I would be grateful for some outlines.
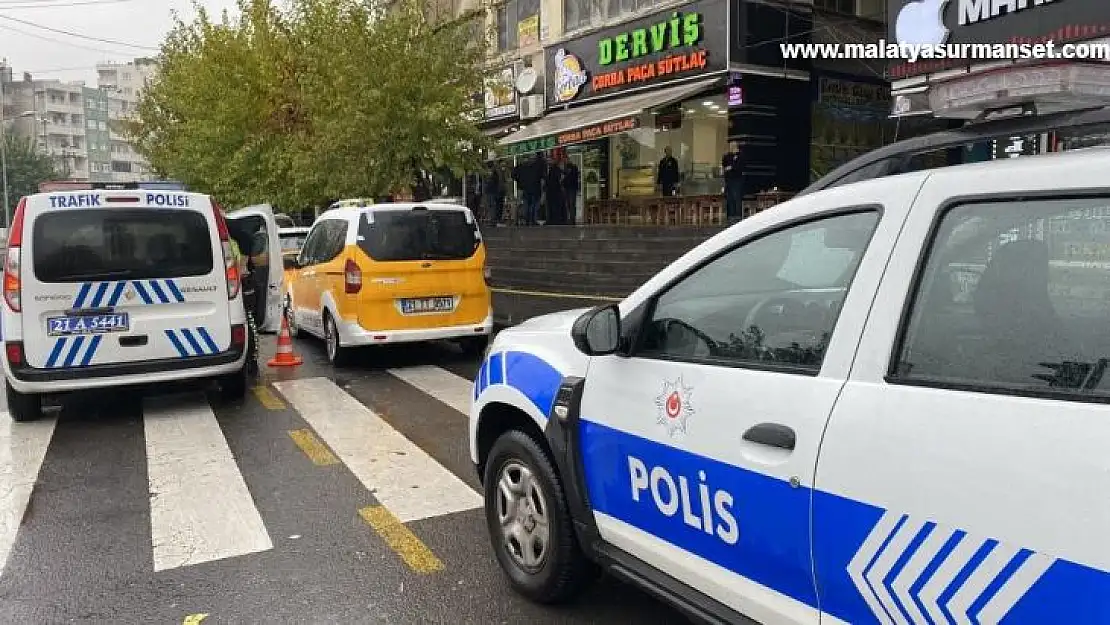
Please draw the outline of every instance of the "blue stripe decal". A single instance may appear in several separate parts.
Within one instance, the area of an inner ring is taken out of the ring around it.
[[[67,337],[57,338],[45,364],[46,369],[55,367],[58,359],[67,341]]]
[[[152,299],[141,282],[137,281],[132,281],[132,283],[140,297],[146,304],[154,304]]]
[[[150,280],[149,284],[151,288],[161,303],[169,303],[170,301],[166,294],[163,290],[159,284],[157,280]]]
[[[83,336],[77,336],[66,355],[63,365],[65,367],[71,367],[73,364],[84,342],[86,337],[82,335]]]
[[[488,360],[483,363],[478,372],[479,386],[483,389],[487,388],[489,384],[488,375]]]
[[[180,329],[181,334],[183,335],[185,339],[195,352],[195,355],[204,355],[205,351],[189,329]]]
[[[897,534],[899,529],[904,525],[908,518],[907,514],[902,516],[890,532],[863,571],[864,578],[871,595],[878,601],[888,619],[894,620],[885,604],[881,600],[870,578],[870,573],[877,560],[886,550],[890,543]]]
[[[941,625],[933,622],[920,596],[920,592],[967,533],[960,531],[955,531],[947,540],[930,563],[925,568],[917,580],[910,586],[909,593],[919,611],[924,615],[931,625]]]
[[[492,354],[488,361],[489,372],[488,377],[488,383],[491,385],[500,384],[504,384],[503,367],[503,357],[502,353]]]
[[[530,400],[543,415],[549,415],[556,395],[563,378],[561,373],[544,360],[532,354],[521,352],[510,351],[505,353],[506,384],[516,388]]]
[[[78,309],[82,308],[85,300],[91,287],[91,283],[82,283],[72,307]]]
[[[166,280],[167,287],[177,302],[181,303],[185,302],[185,299],[182,293],[181,293],[174,280]]]
[[[914,617],[907,609],[899,597],[892,584],[902,572],[906,565],[917,550],[935,527],[935,523],[929,522],[924,525],[900,556],[882,582],[885,589],[894,602],[902,617],[908,622],[914,622]]]
[[[93,336],[89,346],[85,352],[84,356],[78,366],[84,367],[89,365],[97,350],[103,336],[98,334]]]
[[[126,281],[122,281],[117,283],[107,303],[107,307],[115,307],[118,303],[121,296],[126,286]]]
[[[207,330],[203,327],[197,327],[197,332],[205,343],[210,353],[213,354],[217,353],[219,349],[217,345]]]
[[[102,306],[103,299],[110,283],[105,282],[99,284],[89,307],[92,308],[98,308]]]
[[[1021,568],[1033,553],[1027,549],[1022,549],[1015,555],[984,590],[978,599],[970,605],[968,612],[971,621],[976,625],[980,625],[979,614],[993,598],[1014,573]]]
[[[189,354],[180,341],[173,330],[167,329],[164,332],[177,351],[181,358],[185,358],[189,356]]]

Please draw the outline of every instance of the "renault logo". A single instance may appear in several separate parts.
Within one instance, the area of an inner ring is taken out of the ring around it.
[[[135,295],[136,295],[134,289],[129,288],[124,292],[124,297],[126,301],[130,301],[134,299]]]

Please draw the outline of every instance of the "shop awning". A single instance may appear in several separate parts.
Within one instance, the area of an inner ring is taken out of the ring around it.
[[[498,152],[503,156],[532,153],[581,142],[629,129],[621,125],[620,122],[636,117],[646,110],[682,101],[722,82],[723,77],[714,77],[605,101],[551,114],[500,140]],[[611,128],[596,128],[613,122]],[[594,132],[574,133],[583,129],[589,129]]]

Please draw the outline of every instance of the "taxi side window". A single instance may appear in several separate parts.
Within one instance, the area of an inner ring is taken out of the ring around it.
[[[1110,359],[1110,337],[1105,324],[1110,315],[1110,198],[1090,198],[1001,200],[958,205],[944,213],[924,262],[890,375],[891,381],[992,392],[1110,399],[1110,376],[1105,375]]]
[[[298,263],[301,267],[314,265],[320,262],[318,259],[320,247],[325,236],[327,222],[320,222],[314,226],[308,234],[306,238],[298,259]]]
[[[792,372],[815,373],[820,367],[844,298],[880,217],[877,210],[862,210],[787,227],[745,243],[704,265],[658,296],[636,351],[635,356],[714,364],[779,368]]]
[[[314,253],[315,262],[319,264],[331,261],[342,253],[345,243],[348,222],[337,220],[329,220],[321,223],[321,237]]]

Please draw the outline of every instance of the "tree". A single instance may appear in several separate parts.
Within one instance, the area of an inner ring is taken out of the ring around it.
[[[49,156],[38,151],[32,139],[5,133],[5,154],[10,205],[6,209],[5,215],[11,215],[19,199],[23,196],[38,193],[39,183],[60,178],[54,162]],[[0,195],[0,204],[2,204],[2,195]]]
[[[482,92],[486,46],[483,37],[474,37],[474,25],[482,20],[481,12],[442,22],[425,17],[418,0],[401,0],[380,4],[358,0],[303,0],[282,11],[265,0],[240,0],[240,17],[231,21],[226,14],[217,22],[202,10],[192,23],[177,22],[162,46],[157,79],[144,91],[135,120],[125,129],[154,168],[197,189],[213,193],[230,205],[267,202],[295,209],[335,197],[382,196],[419,180],[418,173],[446,167],[458,174],[479,164],[476,147],[488,146],[488,140],[476,127],[481,105],[472,95]]]

